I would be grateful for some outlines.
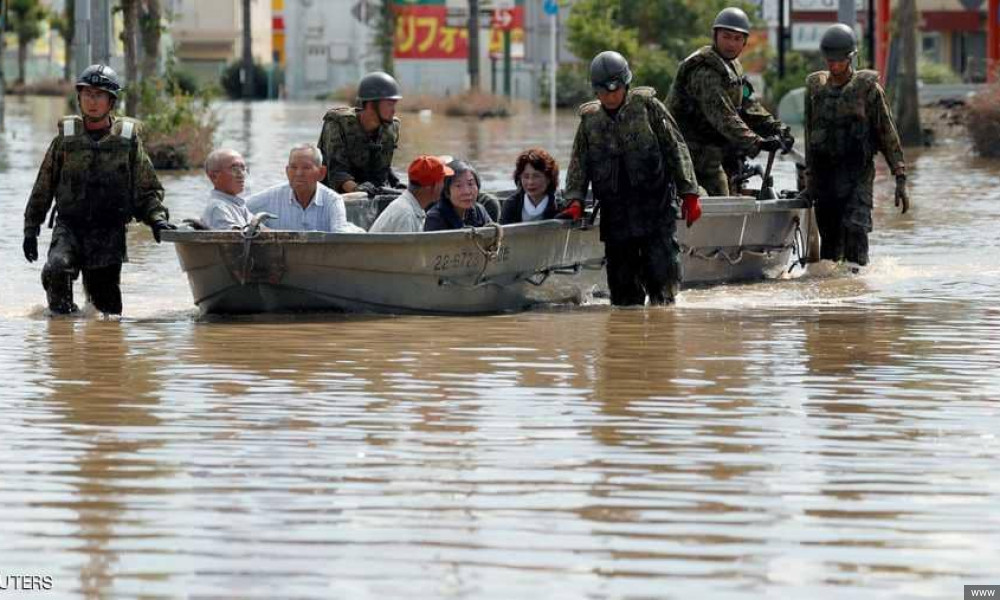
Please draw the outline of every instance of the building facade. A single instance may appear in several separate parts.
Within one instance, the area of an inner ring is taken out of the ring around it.
[[[165,6],[170,16],[170,32],[174,47],[174,53],[178,64],[189,70],[202,82],[211,83],[217,82],[220,75],[227,65],[242,58],[243,46],[243,0],[166,0]],[[252,51],[253,60],[263,65],[270,65],[273,59],[272,48],[272,0],[250,0]]]

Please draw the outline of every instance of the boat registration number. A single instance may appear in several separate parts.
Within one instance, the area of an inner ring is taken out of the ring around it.
[[[436,255],[433,260],[433,269],[435,272],[449,270],[478,267],[483,255],[477,252],[465,251],[457,253]],[[500,249],[497,256],[496,262],[504,262],[509,259],[510,253],[510,248],[505,246]]]

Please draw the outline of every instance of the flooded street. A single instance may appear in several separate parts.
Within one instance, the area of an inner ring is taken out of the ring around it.
[[[66,110],[63,100],[8,98],[7,132],[0,142],[0,249],[5,267],[0,293],[0,411],[0,576],[50,576],[51,592],[0,592],[1,597],[464,598],[873,598],[962,598],[963,584],[1000,584],[1000,226],[1000,163],[976,159],[961,139],[909,154],[912,210],[900,217],[880,157],[871,266],[859,276],[826,269],[796,279],[684,291],[673,309],[613,310],[604,303],[481,318],[330,316],[200,319],[171,244],[156,245],[147,227],[131,226],[123,281],[124,319],[45,318],[40,263],[27,264],[20,253],[24,205],[57,120]],[[515,153],[533,144],[547,147],[566,170],[577,118],[566,112],[553,128],[547,114],[524,114],[507,121],[404,116],[397,172],[418,153],[454,154],[480,166],[487,190],[509,186]],[[222,104],[218,142],[246,153],[255,191],[283,180],[287,147],[319,138],[322,103]],[[199,215],[209,187],[203,172],[161,174],[173,221]],[[792,166],[781,162],[778,182],[790,188]]]

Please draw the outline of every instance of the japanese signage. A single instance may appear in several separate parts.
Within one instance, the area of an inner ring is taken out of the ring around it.
[[[396,18],[394,57],[401,59],[448,59],[465,60],[468,56],[468,32],[465,26],[454,26],[459,20],[453,16],[449,20],[446,0],[395,0],[393,7]],[[503,32],[497,28],[498,24],[508,27],[511,34],[512,57],[522,59],[524,52],[524,11],[523,0],[519,0],[503,10],[503,23],[494,22],[490,32],[489,51],[491,56],[501,56],[503,52]]]
[[[463,27],[453,27],[447,25],[447,7],[444,0],[397,1],[393,7],[396,14],[396,26],[394,50],[394,57],[402,59],[468,59],[468,31]]]

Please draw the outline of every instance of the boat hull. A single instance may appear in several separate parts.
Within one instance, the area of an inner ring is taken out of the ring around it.
[[[401,314],[477,314],[524,310],[542,304],[580,303],[606,288],[603,247],[597,227],[580,227],[567,221],[551,221],[452,231],[402,234],[340,233],[265,231],[248,240],[236,231],[165,231],[163,239],[174,243],[183,270],[187,274],[195,303],[203,312],[229,314],[333,310]],[[680,223],[677,237],[683,252],[684,285],[699,285],[757,279],[788,265],[801,245],[797,240],[807,231],[811,212],[801,200],[756,201],[743,198],[710,198],[705,200],[703,218],[689,230]]]

